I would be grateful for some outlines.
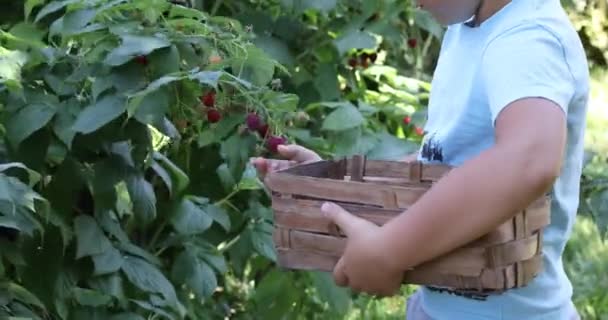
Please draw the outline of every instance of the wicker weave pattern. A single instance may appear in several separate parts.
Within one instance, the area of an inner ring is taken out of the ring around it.
[[[274,241],[278,254],[278,264],[286,269],[331,271],[343,252],[346,240],[338,228],[322,216],[320,208],[324,201],[333,201],[352,213],[378,225],[382,225],[411,206],[436,182],[450,172],[450,167],[412,162],[372,161],[359,156],[338,161],[323,161],[299,166],[270,175],[266,181],[273,195],[272,200],[275,222]],[[524,286],[536,276],[542,267],[542,231],[550,222],[550,199],[544,196],[488,234],[450,253],[409,270],[405,270],[404,283],[445,287],[468,292],[499,293],[509,289]]]

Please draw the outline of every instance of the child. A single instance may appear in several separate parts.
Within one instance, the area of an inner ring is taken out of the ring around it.
[[[543,270],[528,286],[483,298],[468,297],[424,286],[409,300],[407,320],[475,320],[479,319],[530,320],[572,320],[580,318],[571,300],[573,288],[562,266],[562,255],[576,216],[583,157],[584,134],[589,87],[586,57],[580,41],[558,0],[418,0],[421,9],[428,10],[439,22],[448,26],[433,81],[424,141],[418,160],[426,162],[442,162],[456,167],[405,213],[381,227],[358,218],[334,204],[326,203],[322,210],[347,234],[348,242],[344,254],[334,269],[335,282],[357,291],[384,296],[397,293],[402,279],[402,271],[443,254],[469,242],[490,231],[546,192],[552,196],[551,225],[544,231]],[[315,161],[321,158],[309,150],[296,146],[285,146],[280,151],[295,163]],[[256,158],[255,163],[261,173],[287,167],[290,163]]]

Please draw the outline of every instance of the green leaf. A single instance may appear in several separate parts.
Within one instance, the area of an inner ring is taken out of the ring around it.
[[[163,76],[169,74],[175,73],[180,71],[180,55],[176,45],[172,45],[167,48],[162,48],[151,54],[149,58],[152,71],[152,77],[155,78]]]
[[[340,131],[354,128],[360,126],[366,121],[357,108],[353,105],[349,103],[344,103],[343,105],[332,112],[326,117],[323,123],[322,128],[323,130],[334,131]]]
[[[140,223],[147,224],[154,220],[156,217],[156,196],[153,187],[149,182],[145,180],[143,176],[137,175],[131,175],[126,182],[130,197],[133,203],[133,210],[136,217]]]
[[[63,8],[68,5],[79,2],[81,0],[65,0],[63,1],[55,1],[51,2],[40,10],[35,19],[35,22],[38,22],[47,15],[62,9]]]
[[[427,31],[432,34],[438,39],[442,39],[444,31],[444,28],[438,23],[436,19],[434,19],[430,13],[424,10],[415,10],[415,14],[414,19],[416,25]]]
[[[322,272],[311,272],[310,275],[317,290],[320,299],[329,303],[332,310],[340,314],[347,313],[351,305],[351,298],[348,290],[337,286],[333,280],[330,274]]]
[[[131,243],[125,242],[127,243],[119,243],[116,245],[119,250],[141,258],[150,263],[157,266],[161,266],[161,262],[158,258],[147,251]]]
[[[23,287],[18,284],[11,282],[0,283],[0,292],[7,292],[11,295],[16,299],[26,304],[30,305],[35,306],[43,310],[47,309],[45,307],[38,297],[37,297],[27,289]]]
[[[287,66],[292,66],[295,64],[295,60],[289,49],[288,45],[284,42],[270,35],[262,35],[262,34],[255,38],[254,42],[256,46],[261,49],[267,54],[271,57],[276,60],[280,63]]]
[[[250,82],[257,86],[263,86],[268,84],[273,79],[275,68],[275,62],[267,56],[265,52],[253,45],[250,45],[246,47],[247,52],[244,54],[240,54],[233,59],[232,69],[238,77]]]
[[[272,261],[276,261],[276,254],[272,236],[272,227],[269,223],[265,222],[260,222],[262,223],[255,224],[252,230],[251,235],[251,239],[253,246],[257,252],[264,256]]]
[[[173,190],[171,177],[167,171],[156,161],[154,161],[151,165],[151,167],[154,171],[161,179],[164,183],[168,190],[170,195],[173,196]]]
[[[107,90],[113,87],[114,84],[111,77],[101,77],[94,79],[91,90],[92,90],[93,99],[95,99],[95,100],[103,93]]]
[[[210,204],[205,207],[205,210],[212,219],[222,226],[227,232],[230,231],[231,225],[229,216],[225,210],[220,207],[216,205]]]
[[[341,56],[345,54],[349,51],[353,49],[371,49],[375,48],[376,44],[376,39],[369,33],[358,29],[352,28],[343,35],[334,41],[336,48],[337,46],[338,51]]]
[[[111,244],[97,223],[92,217],[85,215],[80,215],[74,219],[74,225],[77,241],[76,260],[86,256],[97,255],[104,253],[111,248]]]
[[[74,298],[80,305],[94,307],[104,306],[109,304],[112,300],[112,297],[96,291],[82,288],[75,287],[71,289]]]
[[[175,282],[185,284],[193,290],[199,297],[203,297],[205,298],[211,296],[217,287],[217,280],[213,271],[209,265],[195,256],[191,250],[180,252],[173,265],[172,272],[172,276]]]
[[[6,125],[7,133],[7,137],[11,143],[16,147],[24,140],[37,131],[44,127],[53,117],[57,111],[55,107],[51,105],[43,103],[35,103],[26,106],[23,108],[9,120]]]
[[[72,142],[76,134],[76,133],[73,129],[73,125],[75,122],[77,117],[80,110],[80,106],[76,99],[67,102],[58,109],[57,116],[54,122],[53,128],[56,135],[67,147],[71,149]]]
[[[337,0],[303,0],[301,6],[305,9],[315,9],[326,13],[335,9],[337,5]]]
[[[200,71],[189,76],[189,79],[198,81],[199,83],[204,85],[208,85],[214,88],[217,88],[219,80],[223,74],[223,72],[217,71]]]
[[[125,98],[116,96],[107,96],[94,104],[84,109],[78,116],[72,128],[74,131],[86,134],[94,132],[118,117],[125,112],[126,108]]]
[[[112,66],[116,66],[121,65],[129,61],[139,55],[147,55],[156,50],[162,48],[169,47],[172,43],[167,39],[160,36],[142,36],[127,34],[122,35],[122,41],[121,45],[110,52],[103,63]]]
[[[114,315],[112,317],[107,320],[144,320],[146,319],[135,313],[122,313]]]
[[[240,182],[237,187],[240,190],[258,190],[263,189],[264,185],[259,179],[257,175],[257,172],[254,166],[249,163],[247,163],[246,167]]]
[[[130,256],[124,257],[124,262],[121,268],[124,273],[130,282],[140,289],[152,293],[159,293],[170,303],[177,304],[177,297],[173,286],[158,269],[146,261],[136,257]]]
[[[82,9],[68,12],[63,16],[62,25],[62,32],[63,36],[75,34],[80,32],[95,18],[97,13],[97,9]]]
[[[28,167],[21,163],[17,163],[13,162],[14,163],[10,163],[0,164],[0,172],[4,172],[10,169],[18,168],[23,170],[28,174],[29,186],[31,187],[38,183],[41,179],[41,175],[35,171],[32,170],[28,168]]]
[[[236,182],[231,172],[226,163],[222,163],[216,170],[216,172],[224,189],[226,190],[230,190],[235,186]]]
[[[121,253],[116,249],[114,247],[110,247],[108,250],[101,254],[93,256],[94,268],[94,276],[102,275],[115,272],[120,270],[123,262]]]
[[[273,91],[269,91],[264,94],[263,102],[269,110],[273,110],[283,112],[291,111],[295,111],[299,102],[299,98],[298,95],[292,94],[287,94],[280,92]]]
[[[45,3],[45,0],[27,0],[24,5],[24,9],[25,19],[28,20],[31,13],[34,8],[41,5]]]
[[[188,198],[184,198],[180,203],[177,208],[175,215],[172,217],[171,222],[177,232],[183,235],[190,235],[199,234],[207,230],[213,222],[211,216],[205,211],[203,206],[196,204]]]
[[[177,166],[169,159],[158,151],[153,154],[154,159],[170,174],[174,193],[174,195],[178,195],[185,191],[190,182],[189,177]]]
[[[135,118],[142,123],[147,124],[153,124],[162,121],[162,120],[169,109],[169,95],[168,91],[161,88],[142,97],[136,97],[129,105],[129,113],[134,115]]]
[[[367,158],[374,160],[391,160],[396,161],[402,159],[407,155],[413,153],[418,147],[415,143],[406,140],[400,139],[386,132],[381,132],[376,135],[378,139],[373,149],[370,150],[367,154]]]
[[[338,73],[336,69],[334,64],[327,63],[318,66],[317,76],[314,80],[315,87],[321,95],[321,99],[325,101],[331,101],[340,98],[340,92],[338,78]]]

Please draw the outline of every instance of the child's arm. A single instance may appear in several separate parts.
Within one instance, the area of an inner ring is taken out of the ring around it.
[[[338,285],[351,287],[354,291],[364,291],[380,295],[391,295],[397,292],[405,270],[437,257],[474,240],[492,230],[548,191],[559,173],[565,146],[566,129],[565,114],[558,106],[547,100],[533,98],[519,100],[506,107],[496,119],[496,145],[459,167],[453,169],[403,214],[381,227],[353,215],[336,205],[326,204],[322,208],[328,218],[334,221],[349,238],[343,255],[334,269],[334,279]]]
[[[565,114],[558,106],[547,100],[541,99],[525,99],[515,102],[503,110],[496,123],[496,145],[460,167],[456,168],[440,181],[412,207],[405,213],[381,228],[379,248],[385,248],[386,261],[397,268],[403,269],[411,267],[448,252],[489,232],[548,191],[554,181],[559,174],[565,146],[566,129]]]

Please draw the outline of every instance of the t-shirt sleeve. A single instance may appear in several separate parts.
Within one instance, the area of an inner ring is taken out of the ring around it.
[[[494,124],[501,111],[515,101],[520,99],[532,97],[549,99],[554,102],[566,113],[570,102],[575,92],[575,81],[565,54],[565,49],[557,37],[547,29],[533,24],[514,28],[491,41],[485,51],[481,63],[481,73],[486,92],[493,123]]]

